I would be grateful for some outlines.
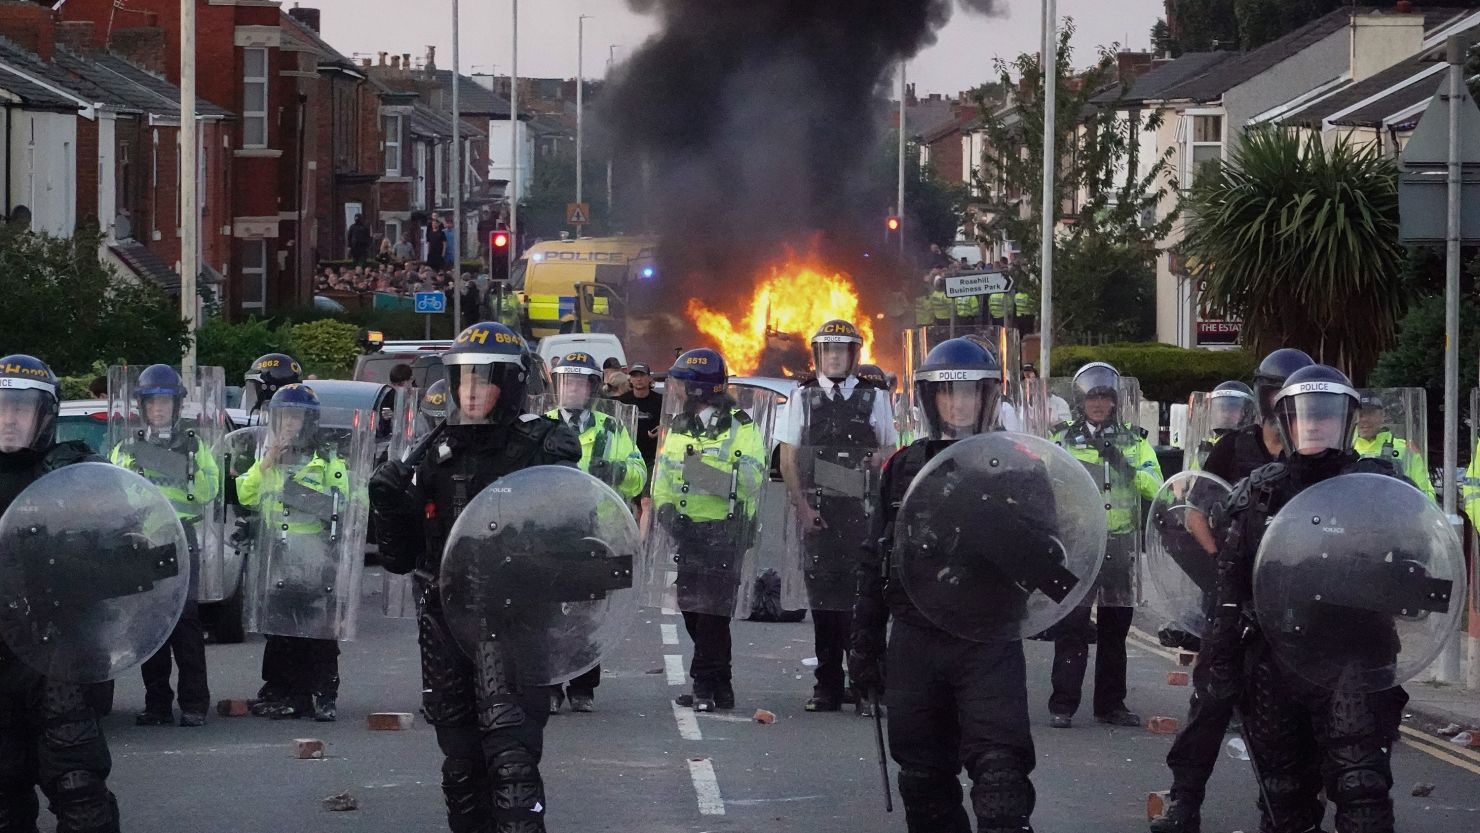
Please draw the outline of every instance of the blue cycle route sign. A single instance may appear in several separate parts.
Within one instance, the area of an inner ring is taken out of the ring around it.
[[[414,292],[415,308],[417,313],[440,314],[446,312],[446,295],[440,291]]]

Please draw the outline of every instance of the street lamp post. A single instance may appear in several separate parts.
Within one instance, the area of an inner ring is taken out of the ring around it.
[[[906,125],[906,100],[907,92],[906,63],[902,60],[899,65],[899,110],[898,117],[899,125],[898,148],[897,193],[896,215],[900,218],[898,231],[899,253],[902,260],[905,254],[905,195],[907,140]]]
[[[451,95],[452,117],[452,143],[450,161],[454,220],[453,239],[455,244],[454,259],[453,338],[460,332],[462,323],[461,299],[463,290],[461,265],[465,223],[463,214],[462,167],[460,136],[460,27],[459,14],[460,0],[452,0],[452,78]]]
[[[511,168],[510,193],[510,220],[509,224],[510,242],[508,247],[509,269],[508,274],[512,275],[516,262],[519,236],[517,223],[518,213],[519,177],[518,60],[518,0],[512,0],[512,67],[510,88]]]
[[[180,79],[180,121],[179,138],[181,158],[181,268],[180,309],[189,337],[181,365],[183,379],[193,379],[197,359],[196,336],[198,330],[197,313],[197,279],[199,272],[198,158],[196,112],[196,17],[195,0],[181,0]],[[294,270],[296,276],[301,272],[301,267]],[[301,253],[295,253],[301,265]]]
[[[584,22],[592,16],[581,14],[578,18],[578,74],[577,97],[576,160],[576,203],[583,203],[584,130]],[[580,238],[583,227],[579,225],[576,228],[576,237]]]
[[[1056,0],[1043,0],[1043,39],[1040,67],[1044,85],[1043,134],[1043,178],[1042,182],[1040,259],[1041,265],[1040,283],[1041,303],[1039,328],[1040,339],[1039,376],[1046,379],[1051,375],[1051,353],[1053,337],[1052,294],[1054,227],[1057,208],[1054,193],[1056,153],[1057,24]]]

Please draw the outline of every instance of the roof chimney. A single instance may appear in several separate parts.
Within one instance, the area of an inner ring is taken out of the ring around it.
[[[384,67],[387,63],[387,58],[388,52],[384,51],[380,51],[378,54],[378,65]]]
[[[59,21],[56,25],[56,41],[57,45],[77,54],[86,54],[94,50],[95,23],[89,20],[78,20],[76,21]]]
[[[391,68],[394,70],[399,70],[401,67],[401,57],[397,55],[392,55],[390,59],[391,63]]]
[[[411,56],[410,53],[402,53],[402,65],[408,70],[410,70],[412,66]]]
[[[436,49],[435,45],[428,45],[425,60],[425,69],[429,71],[433,71],[436,69],[435,60],[435,55]]]
[[[321,11],[316,8],[305,8],[296,6],[287,12],[290,16],[311,30],[316,33],[320,33],[321,17]]]
[[[1398,0],[1395,7],[1395,11],[1400,14],[1408,14],[1414,11],[1412,0]]]

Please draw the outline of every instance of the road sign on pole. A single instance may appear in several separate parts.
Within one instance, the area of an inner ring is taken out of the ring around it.
[[[949,276],[945,277],[945,291],[948,298],[955,298],[994,294],[1009,293],[1015,289],[1015,283],[1008,274],[1000,272],[986,272]]]
[[[440,314],[446,312],[446,295],[440,291],[415,292],[414,297],[416,312],[427,314]]]
[[[566,213],[567,224],[572,225],[581,226],[590,223],[590,207],[588,203],[581,202],[567,203],[567,215]]]

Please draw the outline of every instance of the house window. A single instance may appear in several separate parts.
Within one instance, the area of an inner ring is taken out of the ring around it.
[[[1222,161],[1223,155],[1223,116],[1216,114],[1193,114],[1191,118],[1191,125],[1187,171],[1189,183],[1193,182],[1211,165]]]
[[[435,145],[435,169],[434,173],[435,189],[435,205],[439,207],[447,204],[447,176],[446,159],[450,145],[439,143]]]
[[[390,241],[393,247],[401,242],[401,225],[399,221],[386,221],[384,224],[386,239]]]
[[[413,197],[414,208],[423,210],[427,207],[426,202],[428,183],[428,163],[427,144],[423,142],[418,142],[413,147],[415,185]]]
[[[401,176],[402,117],[398,115],[383,116],[383,123],[385,158],[385,175],[390,176]]]
[[[37,210],[36,191],[36,124],[33,117],[29,122],[29,136],[26,153],[27,165],[27,184],[28,204],[33,212]]]
[[[258,239],[251,239],[242,241],[241,276],[241,307],[243,311],[254,310],[260,312],[265,311],[266,303],[266,240]]]
[[[118,170],[117,199],[121,207],[127,209],[131,208],[132,193],[131,186],[131,142],[123,141],[118,144]]]
[[[244,48],[243,100],[243,127],[244,133],[243,146],[248,147],[266,147],[268,132],[267,114],[268,110],[268,50],[264,48]]]

